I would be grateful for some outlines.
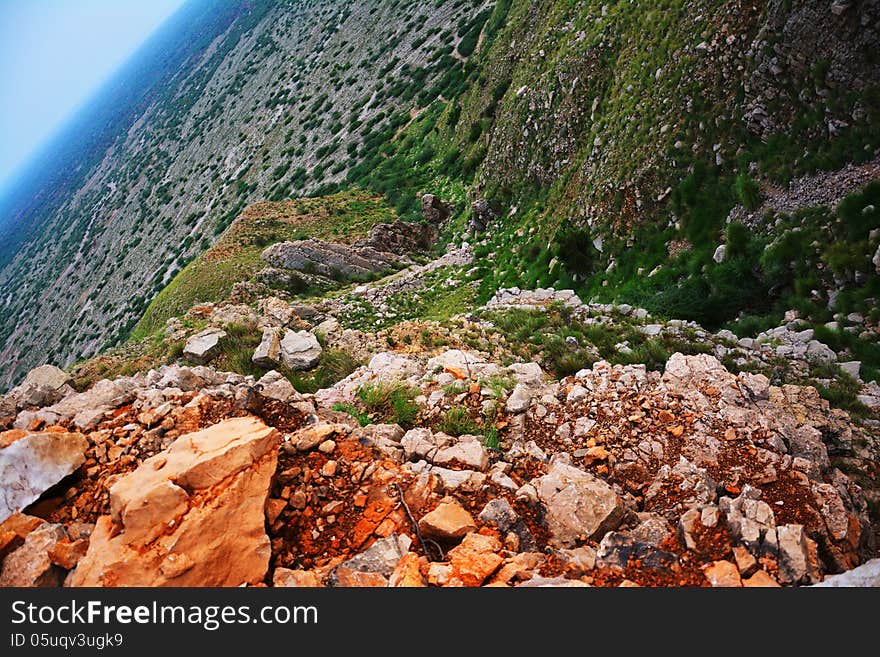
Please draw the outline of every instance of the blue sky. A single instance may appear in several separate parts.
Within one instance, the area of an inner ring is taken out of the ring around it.
[[[185,0],[0,0],[0,142],[0,190],[5,187],[12,175],[103,83]]]

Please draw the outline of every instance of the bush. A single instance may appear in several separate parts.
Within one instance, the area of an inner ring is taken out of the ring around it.
[[[761,204],[762,198],[760,188],[757,182],[752,179],[747,173],[740,173],[735,179],[733,187],[735,196],[738,202],[750,210],[756,210]]]

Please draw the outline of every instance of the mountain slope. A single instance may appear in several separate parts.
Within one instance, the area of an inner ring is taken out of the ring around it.
[[[459,204],[451,229],[462,229],[471,217],[463,201],[485,198],[496,217],[479,261],[484,301],[503,285],[576,287],[582,295],[637,303],[667,317],[684,317],[717,327],[748,312],[765,316],[802,301],[806,277],[771,278],[757,254],[776,239],[772,229],[715,263],[717,248],[730,238],[725,220],[761,203],[762,187],[786,185],[792,178],[877,158],[880,72],[876,59],[880,2],[770,1],[667,0],[657,3],[545,2],[376,2],[231,3],[201,17],[203,39],[163,78],[122,133],[123,119],[107,128],[113,144],[85,177],[60,183],[53,202],[38,200],[15,220],[37,231],[0,274],[2,383],[10,384],[32,365],[48,360],[65,366],[127,336],[150,301],[251,202],[326,193],[355,184],[386,195],[401,217],[412,218],[418,190],[434,191]],[[847,312],[860,309],[872,298],[874,283],[846,290],[866,268],[819,251],[809,257],[818,265],[834,259],[834,279],[821,281],[816,320],[826,322],[835,298]],[[854,236],[859,261],[869,263],[875,244]]]
[[[349,167],[360,160],[356,145],[377,147],[407,121],[420,93],[439,94],[455,83],[464,58],[456,51],[458,26],[480,12],[480,2],[277,3],[264,0],[221,4],[193,2],[96,102],[98,111],[70,129],[99,131],[95,139],[56,149],[43,164],[54,173],[37,186],[40,190],[14,213],[10,222],[18,232],[30,228],[30,238],[0,273],[2,382],[8,384],[37,362],[49,360],[65,366],[128,334],[147,304],[195,254],[205,249],[249,201],[309,192],[342,179]],[[156,58],[153,51],[165,45],[168,38],[182,50],[176,57]],[[130,81],[140,90],[131,100],[121,96],[120,86]],[[82,160],[82,169],[66,176],[83,151],[101,156]]]

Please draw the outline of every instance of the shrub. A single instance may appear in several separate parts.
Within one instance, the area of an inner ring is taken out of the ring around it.
[[[761,204],[762,198],[760,188],[757,182],[752,179],[747,173],[743,172],[736,177],[733,187],[735,196],[738,202],[750,210],[756,210]]]
[[[438,430],[451,436],[472,435],[480,433],[481,427],[470,416],[466,407],[455,407],[446,412],[437,426]]]

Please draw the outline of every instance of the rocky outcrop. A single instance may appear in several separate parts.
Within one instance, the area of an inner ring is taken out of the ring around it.
[[[450,219],[455,209],[453,204],[443,200],[434,194],[427,193],[422,195],[421,200],[422,215],[424,220],[430,225],[435,226],[440,226]]]
[[[261,257],[268,265],[279,269],[318,275],[327,279],[340,282],[359,278],[363,278],[395,268],[402,262],[398,255],[367,246],[350,246],[342,243],[326,242],[316,239],[309,239],[293,242],[284,242],[272,245],[263,252]]]
[[[71,576],[69,585],[76,586],[235,586],[261,582],[266,575],[270,554],[269,538],[265,534],[264,506],[276,465],[279,433],[253,418],[239,418],[225,421],[198,432],[181,436],[167,450],[145,461],[131,474],[119,480],[110,488],[111,515],[99,518],[91,539],[88,552]]]
[[[37,500],[44,492],[75,471],[85,460],[85,454],[88,444],[81,434],[61,432],[29,433],[19,430],[13,430],[0,434],[0,523]]]
[[[382,223],[374,225],[370,230],[368,237],[355,243],[354,247],[358,249],[369,249],[379,252],[388,252],[401,256],[429,250],[438,239],[438,231],[435,225],[428,223],[419,223],[399,221],[392,223]]]
[[[277,330],[273,328],[266,328],[263,332],[261,341],[254,353],[252,357],[252,362],[259,367],[266,369],[271,369],[277,367],[281,362],[281,352],[280,337]]]

